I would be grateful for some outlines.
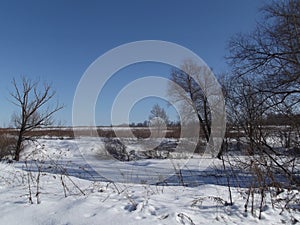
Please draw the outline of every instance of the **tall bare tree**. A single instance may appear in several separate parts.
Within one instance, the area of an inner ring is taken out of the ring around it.
[[[207,90],[209,87],[209,82],[205,81],[207,69],[198,65],[193,60],[187,59],[183,63],[179,69],[173,69],[171,72],[171,80],[173,81],[170,85],[168,90],[171,101],[176,102],[181,102],[183,106],[183,111],[186,107],[184,106],[188,105],[192,108],[194,112],[183,112],[189,118],[189,113],[197,115],[197,118],[201,127],[201,131],[203,132],[205,140],[209,143],[209,139],[211,131],[211,113],[207,98]],[[204,84],[201,88],[198,83]],[[182,88],[183,92],[177,88],[179,87]],[[198,79],[197,82],[194,78]],[[179,86],[172,85],[174,84]]]
[[[292,147],[296,147],[298,141],[294,141],[294,146],[282,144],[277,140],[283,140],[283,138],[278,136],[280,132],[290,136],[291,131],[286,132],[283,128],[272,129],[264,125],[268,115],[280,115],[286,119],[290,118],[290,122],[285,125],[290,126],[294,124],[294,127],[290,128],[295,138],[299,137],[299,124],[294,123],[294,118],[300,113],[300,18],[300,0],[281,0],[277,1],[273,1],[265,6],[262,10],[264,17],[263,23],[258,23],[256,28],[252,33],[243,35],[239,34],[231,39],[229,46],[230,53],[228,59],[232,69],[232,76],[227,86],[227,108],[229,108],[229,115],[235,128],[239,128],[243,129],[244,140],[246,140],[246,145],[250,146],[251,152],[255,151],[260,157],[251,156],[246,163],[253,169],[257,169],[259,164],[259,169],[267,174],[264,178],[264,186],[263,190],[270,185],[279,184],[278,175],[281,174],[286,178],[286,185],[291,184],[300,184],[299,178],[295,175],[299,169],[295,169],[294,163],[299,156]],[[285,154],[285,157],[280,157],[281,154]],[[256,179],[262,179],[258,175]]]
[[[28,133],[34,129],[44,127],[53,124],[53,115],[58,111],[64,107],[57,103],[51,107],[49,104],[55,95],[55,93],[52,89],[51,85],[47,84],[41,85],[39,81],[35,81],[22,77],[20,84],[14,78],[12,82],[13,90],[10,94],[12,98],[12,103],[20,108],[20,112],[16,113],[11,117],[15,127],[18,129],[18,137],[17,142],[15,147],[14,160],[19,161],[21,152],[23,148],[23,141],[27,138]]]

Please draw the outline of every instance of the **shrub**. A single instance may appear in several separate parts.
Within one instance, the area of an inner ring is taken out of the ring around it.
[[[2,134],[1,136],[0,134],[0,160],[5,159],[9,159],[13,156],[15,143],[16,143],[16,138],[12,136],[6,134]]]

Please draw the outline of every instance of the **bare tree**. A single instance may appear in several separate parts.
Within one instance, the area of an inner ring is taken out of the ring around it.
[[[300,100],[299,96],[300,92],[300,0],[281,1],[274,1],[263,8],[265,19],[263,23],[259,23],[255,31],[248,35],[238,35],[232,38],[229,45],[230,53],[228,58],[233,69],[233,73],[237,76],[252,76],[252,79],[258,81],[262,84],[258,91],[266,93],[266,98],[269,98],[270,105],[277,106],[286,104],[296,110],[295,104],[299,104]]]
[[[232,69],[232,73],[226,85],[227,107],[229,121],[234,129],[238,132],[234,139],[238,139],[237,147],[243,150],[248,157],[242,157],[234,163],[239,170],[248,171],[253,174],[254,181],[249,188],[249,194],[246,205],[248,205],[249,196],[252,195],[252,203],[254,199],[254,192],[258,190],[261,195],[260,212],[266,192],[276,189],[278,193],[281,188],[286,187],[290,188],[295,187],[299,188],[300,181],[297,175],[299,168],[297,164],[299,154],[294,151],[298,141],[292,141],[290,136],[299,137],[299,124],[294,123],[299,113],[300,89],[300,0],[279,1],[273,1],[262,9],[265,17],[263,23],[258,23],[256,28],[252,33],[244,35],[239,34],[231,39],[229,46],[230,53],[228,59]],[[266,122],[269,115],[279,115],[286,119],[283,127],[266,126]],[[288,146],[283,140],[288,135]]]
[[[207,98],[207,91],[209,83],[204,79],[206,78],[205,74],[207,73],[206,68],[202,67],[198,65],[193,61],[187,58],[183,63],[179,69],[173,69],[171,72],[171,80],[175,83],[171,83],[168,91],[170,97],[173,102],[182,102],[183,104],[182,110],[184,111],[186,107],[184,106],[188,105],[192,108],[194,112],[185,112],[183,113],[188,119],[191,114],[196,114],[206,141],[209,142],[209,139],[211,131],[211,114],[210,109]],[[205,84],[201,88],[198,83]],[[178,90],[178,87],[182,88],[185,91]],[[196,83],[195,78],[199,79]],[[174,86],[173,84],[177,84],[179,86]]]
[[[154,122],[159,123],[159,121],[160,121],[166,125],[168,125],[169,121],[168,115],[167,114],[165,110],[157,104],[155,104],[152,108],[150,112],[149,118],[150,122],[152,120],[157,120],[152,122],[156,123]]]
[[[52,89],[51,85],[47,84],[41,85],[39,81],[33,81],[24,77],[23,76],[19,85],[16,80],[17,79],[13,79],[12,84],[14,89],[10,94],[12,98],[12,103],[20,108],[20,113],[16,113],[12,116],[12,120],[15,126],[18,130],[18,136],[16,146],[15,148],[14,159],[19,162],[21,152],[23,148],[23,141],[27,138],[29,138],[25,136],[34,129],[44,127],[53,124],[53,114],[63,108],[63,106],[57,103],[51,107],[49,104],[55,95],[55,93]]]
[[[232,67],[233,79],[230,81],[236,84],[230,86],[239,86],[238,84],[245,84],[246,79],[252,90],[252,95],[244,93],[244,100],[249,100],[255,96],[260,96],[259,101],[257,98],[255,104],[248,102],[255,112],[257,108],[263,106],[263,112],[258,112],[263,116],[267,116],[268,114],[283,115],[286,119],[290,118],[290,122],[287,125],[293,126],[294,132],[298,132],[298,136],[300,135],[299,130],[299,124],[295,123],[295,119],[300,113],[299,107],[300,101],[300,0],[291,0],[285,1],[279,0],[267,5],[262,9],[264,14],[264,23],[259,23],[256,29],[251,34],[235,36],[230,42],[229,46],[230,52],[228,59]],[[239,94],[241,94],[244,90],[240,90]],[[249,113],[249,106],[246,112]]]
[[[226,91],[226,96],[227,116],[229,124],[237,129],[237,136],[245,136],[244,140],[249,146],[246,153],[252,155],[255,150],[255,141],[260,142],[263,134],[261,128],[267,115],[269,109],[267,105],[264,101],[264,94],[257,91],[259,88],[259,84],[257,84],[252,80],[245,77],[240,77],[238,80],[233,78],[228,81],[225,85]]]
[[[149,122],[151,133],[151,137],[159,138],[164,136],[168,125],[169,123],[169,119],[167,114],[165,110],[157,104],[155,104],[151,110],[150,113],[149,118]]]

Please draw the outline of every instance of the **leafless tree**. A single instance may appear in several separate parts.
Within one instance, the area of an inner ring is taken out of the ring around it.
[[[210,137],[211,129],[211,115],[210,108],[208,103],[207,94],[206,84],[209,85],[205,80],[206,76],[204,75],[208,72],[206,68],[202,67],[195,62],[189,59],[188,59],[183,62],[180,69],[173,69],[171,72],[171,80],[173,81],[170,85],[168,90],[171,101],[176,102],[181,102],[183,106],[182,109],[183,111],[187,108],[184,106],[188,105],[192,108],[194,112],[183,112],[184,116],[185,114],[188,119],[191,114],[196,114],[202,131],[205,139],[208,143]],[[199,87],[199,83],[204,84],[203,87]],[[182,88],[185,91],[178,90],[178,87]],[[195,80],[194,78],[199,79]],[[174,84],[179,85],[175,86]]]
[[[64,107],[57,103],[51,107],[49,104],[54,97],[55,93],[52,89],[51,85],[47,84],[41,85],[39,81],[33,81],[22,76],[21,82],[19,84],[14,78],[12,82],[13,90],[10,94],[12,98],[12,103],[18,107],[19,107],[20,111],[19,113],[15,113],[12,117],[13,124],[18,130],[18,136],[16,146],[15,148],[14,159],[19,162],[21,152],[23,148],[23,142],[27,137],[28,133],[34,129],[44,127],[53,124],[53,115],[58,111]]]
[[[168,91],[169,101],[177,105],[180,111],[181,123],[185,125],[183,126],[186,131],[185,136],[199,139],[196,148],[196,152],[202,152],[208,150],[212,156],[218,156],[223,137],[223,133],[225,129],[225,119],[223,94],[220,86],[212,72],[213,71],[203,63],[197,62],[193,59],[185,59],[180,67],[172,70],[171,73],[171,80]],[[203,139],[206,143],[205,145],[201,139]]]
[[[151,137],[157,137],[155,138],[163,137],[165,134],[167,127],[169,123],[169,119],[167,114],[165,110],[160,105],[156,104],[155,104],[151,110],[150,113],[149,118],[149,122],[151,133]]]
[[[169,121],[168,115],[167,114],[165,110],[157,104],[155,104],[152,108],[150,112],[149,119],[150,121],[154,119],[159,118],[161,119],[161,123],[162,122],[166,125],[168,125]],[[156,121],[159,122],[159,120]]]
[[[227,99],[226,103],[229,121],[237,134],[234,138],[240,140],[241,147],[248,156],[240,159],[235,165],[244,171],[249,171],[253,174],[254,182],[249,188],[247,204],[250,196],[258,189],[261,196],[261,203],[263,202],[265,194],[274,188],[278,190],[283,187],[299,187],[300,181],[296,176],[299,171],[298,159],[300,155],[295,150],[299,136],[299,125],[295,119],[299,115],[300,89],[300,0],[279,1],[273,1],[262,9],[264,16],[264,23],[258,23],[254,32],[245,35],[239,34],[232,38],[229,45],[230,52],[228,58],[232,69],[232,73],[225,86]],[[266,123],[270,115],[282,116],[285,122],[284,126],[273,127]],[[281,140],[288,136],[288,145]],[[292,137],[293,134],[295,141],[291,141]]]
[[[228,58],[236,76],[252,76],[252,79],[258,81],[262,84],[258,91],[266,93],[266,96],[273,106],[285,104],[297,111],[295,104],[299,104],[300,84],[300,0],[290,0],[286,1],[280,0],[267,5],[262,9],[265,17],[264,23],[258,23],[256,30],[249,35],[238,35],[232,38],[229,45],[230,53]]]
[[[267,114],[284,115],[286,119],[290,118],[289,126],[293,126],[293,130],[299,134],[299,124],[295,123],[295,119],[300,112],[299,108],[300,104],[300,0],[281,1],[275,1],[265,6],[262,10],[265,19],[263,23],[259,23],[254,31],[249,35],[238,35],[231,39],[229,46],[230,52],[228,59],[231,65],[234,78],[230,81],[236,83],[230,86],[238,86],[234,91],[238,91],[240,84],[246,85],[244,81],[248,81],[247,87],[252,86],[252,93],[243,96],[249,101],[255,97],[260,96],[259,101],[257,98],[255,104],[248,102],[256,114],[258,107],[264,107],[263,112],[259,112],[263,117]],[[250,113],[249,108],[245,114]],[[252,121],[252,117],[248,118]],[[249,89],[247,88],[241,91]]]

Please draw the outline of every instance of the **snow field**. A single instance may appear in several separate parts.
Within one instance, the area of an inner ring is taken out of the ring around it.
[[[0,163],[0,220],[0,224],[7,225],[21,224],[26,225],[52,225],[115,224],[232,224],[291,224],[291,214],[286,212],[281,213],[281,208],[265,207],[262,216],[262,220],[258,220],[256,216],[244,212],[244,206],[246,197],[245,188],[232,186],[232,191],[234,202],[232,206],[225,204],[228,200],[228,190],[222,179],[222,175],[218,178],[216,169],[221,162],[206,158],[201,160],[196,157],[189,159],[182,168],[182,175],[184,184],[189,186],[181,186],[174,171],[170,174],[171,168],[160,160],[145,160],[122,163],[106,159],[93,157],[100,153],[105,155],[103,142],[89,139],[71,140],[60,140],[40,139],[38,145],[32,143],[28,145],[22,156],[22,162],[12,164]],[[118,181],[119,177],[117,173],[124,169],[124,165],[129,166],[133,165],[141,171],[145,168],[152,168],[147,172],[150,176],[153,168],[163,175],[169,176],[166,181],[156,185],[140,181],[147,178],[145,174],[133,183],[124,180]],[[81,151],[86,151],[86,156],[93,160],[96,170],[89,165],[81,155]],[[33,205],[29,203],[29,196],[28,179],[30,180]],[[110,172],[111,182],[95,171],[102,171],[105,175]],[[300,217],[296,212],[292,212],[294,218],[300,221]],[[178,159],[173,159],[174,164],[182,162]],[[40,175],[39,186],[36,178]],[[202,171],[207,171],[199,174],[195,171]],[[37,197],[37,185],[39,187],[39,192]],[[36,204],[39,197],[40,204]],[[24,162],[26,158],[27,167]]]

